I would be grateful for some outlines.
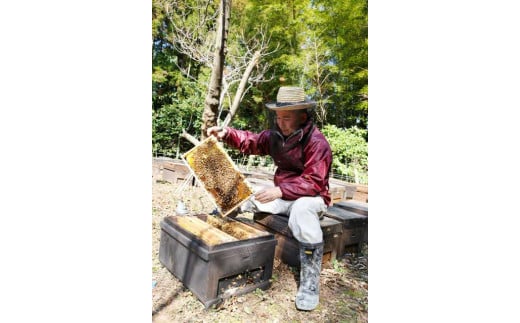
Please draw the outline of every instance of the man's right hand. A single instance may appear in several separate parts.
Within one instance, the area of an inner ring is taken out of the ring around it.
[[[213,135],[214,136],[218,139],[221,140],[225,137],[227,133],[227,129],[218,126],[214,126],[207,129],[207,135],[209,136]]]

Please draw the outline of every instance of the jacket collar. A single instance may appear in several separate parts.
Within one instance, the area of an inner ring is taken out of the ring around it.
[[[286,138],[283,136],[277,124],[275,124],[275,126],[274,131],[284,144],[293,141],[300,142],[307,133],[311,130],[313,123],[310,119],[307,122],[302,125],[299,129],[295,131]]]

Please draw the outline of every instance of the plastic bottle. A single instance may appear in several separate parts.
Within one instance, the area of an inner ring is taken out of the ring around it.
[[[179,201],[177,204],[176,211],[176,215],[181,216],[187,215],[188,214],[188,210],[183,201]]]

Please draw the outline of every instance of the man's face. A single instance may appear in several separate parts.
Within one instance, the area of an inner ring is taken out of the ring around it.
[[[287,111],[277,111],[275,119],[277,124],[281,131],[284,136],[288,136],[301,127],[299,126],[306,121],[306,114],[299,110],[291,110]]]

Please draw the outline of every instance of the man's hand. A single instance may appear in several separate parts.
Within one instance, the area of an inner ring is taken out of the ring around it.
[[[207,129],[207,135],[210,136],[212,135],[216,137],[217,139],[222,140],[222,138],[227,134],[227,130],[228,129],[217,126],[214,126]]]
[[[266,203],[282,197],[282,192],[280,188],[278,187],[271,187],[273,188],[269,188],[261,190],[254,195],[256,201],[260,202],[261,203]]]

